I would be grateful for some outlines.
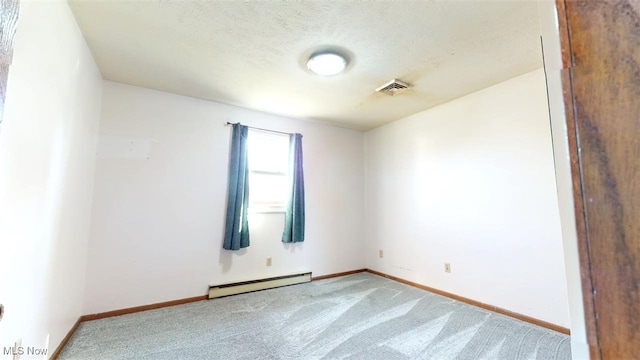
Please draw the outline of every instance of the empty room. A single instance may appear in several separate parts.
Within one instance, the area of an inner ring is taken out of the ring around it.
[[[0,239],[2,246],[0,301],[0,359],[587,359],[589,354],[560,71],[562,58],[556,1],[286,2],[264,1],[204,1],[8,0],[3,3],[3,17],[4,77],[0,139]]]

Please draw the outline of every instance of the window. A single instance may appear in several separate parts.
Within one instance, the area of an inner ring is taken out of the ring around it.
[[[288,176],[289,136],[285,134],[279,134],[249,129],[248,140],[249,180],[250,187],[249,194],[249,212],[284,212],[288,196]]]

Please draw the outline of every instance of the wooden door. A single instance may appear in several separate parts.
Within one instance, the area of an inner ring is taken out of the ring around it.
[[[568,65],[563,78],[575,201],[588,340],[592,359],[640,359],[640,1],[634,0],[617,1],[605,0],[559,0],[557,3],[563,49]]]

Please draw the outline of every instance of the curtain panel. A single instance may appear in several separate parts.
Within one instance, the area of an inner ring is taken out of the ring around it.
[[[237,250],[248,247],[250,243],[248,221],[249,189],[249,179],[247,145],[248,131],[248,127],[238,124],[233,124],[228,181],[228,191],[225,234],[223,248],[227,250]]]
[[[303,242],[305,235],[305,205],[303,164],[302,141],[302,134],[290,134],[289,139],[290,143],[289,152],[289,180],[290,192],[286,208],[285,222],[285,226],[282,239],[282,243]]]

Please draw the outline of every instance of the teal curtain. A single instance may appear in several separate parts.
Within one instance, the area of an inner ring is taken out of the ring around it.
[[[249,193],[248,160],[247,147],[248,127],[238,124],[233,124],[228,181],[227,209],[225,235],[223,244],[223,248],[229,250],[237,250],[248,247],[250,243],[249,239],[248,216]]]
[[[289,139],[290,143],[289,148],[289,181],[290,191],[289,198],[287,203],[285,219],[285,226],[282,239],[282,242],[288,243],[295,242],[303,242],[305,234],[305,211],[304,188],[303,162],[302,147],[302,134],[290,134]]]

